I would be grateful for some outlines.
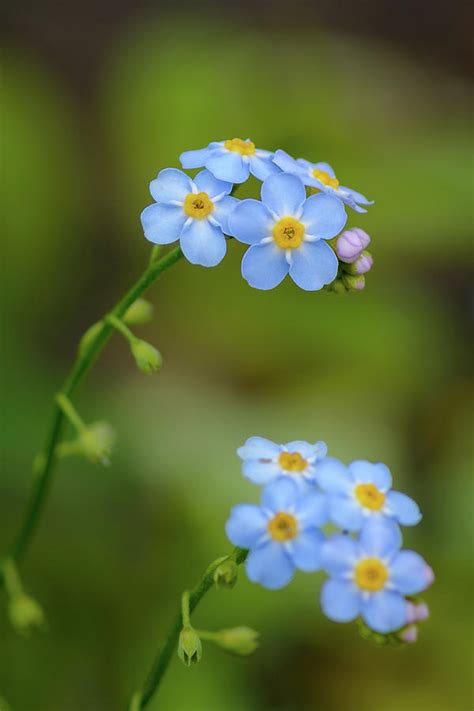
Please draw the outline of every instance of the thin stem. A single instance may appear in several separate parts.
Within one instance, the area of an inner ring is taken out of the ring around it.
[[[2,568],[4,575],[6,589],[9,597],[11,598],[19,596],[23,593],[23,588],[16,564],[11,558],[8,558],[2,562]]]
[[[31,497],[22,522],[15,538],[9,550],[8,557],[16,561],[23,555],[31,540],[38,524],[52,480],[53,466],[56,459],[56,449],[64,422],[64,413],[56,401],[42,456],[36,459],[37,465],[34,470],[35,475]],[[78,387],[112,335],[115,327],[104,321],[95,336],[76,359],[60,392],[68,399]],[[120,319],[135,300],[151,286],[161,274],[177,262],[182,256],[181,249],[177,247],[158,260],[150,263],[137,281],[119,301],[110,313]],[[0,584],[3,579],[3,572],[0,570]]]
[[[146,707],[156,692],[169,665],[179,637],[184,622],[182,605],[181,605],[166,639],[149,673],[142,690],[134,694],[129,710],[140,711]],[[204,575],[194,589],[188,593],[189,597],[189,613],[192,613],[202,599],[213,586],[214,582],[214,572],[215,566],[210,565]],[[245,561],[248,551],[244,549],[236,548],[229,558],[234,560],[239,565]]]
[[[86,426],[84,422],[73,405],[69,398],[63,393],[59,393],[56,397],[56,402],[59,406],[63,413],[69,421],[79,434],[85,430]]]
[[[105,320],[115,328],[119,332],[120,332],[129,343],[131,345],[139,339],[135,336],[132,332],[124,323],[123,321],[112,314],[110,314],[105,317]]]
[[[189,591],[185,591],[182,595],[181,605],[181,609],[182,627],[186,627],[190,626],[190,595]]]

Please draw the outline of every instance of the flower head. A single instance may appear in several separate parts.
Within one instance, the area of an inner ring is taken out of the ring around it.
[[[242,504],[233,508],[229,519],[226,524],[226,532],[229,539],[233,544],[250,550],[246,563],[246,572],[251,582],[257,582],[269,589],[277,589],[285,586],[293,577],[296,568],[309,572],[317,570],[321,567],[321,547],[325,537],[318,528],[327,521],[325,497],[315,491],[310,494],[301,495],[299,488],[292,480],[282,477],[267,485],[262,494],[261,505]]]
[[[315,477],[316,463],[325,458],[327,453],[327,445],[321,441],[312,444],[302,441],[294,441],[280,445],[261,437],[255,436],[249,438],[242,447],[237,450],[237,454],[243,461],[242,467],[244,476],[256,484],[265,485],[280,476],[290,476],[297,484],[313,482]]]
[[[225,256],[227,247],[224,233],[228,234],[228,215],[239,200],[229,196],[233,184],[216,179],[208,170],[201,171],[193,180],[180,170],[170,168],[161,171],[150,185],[150,191],[156,202],[143,210],[141,220],[146,238],[156,244],[169,244],[178,240],[183,254],[191,263],[209,267],[218,265]]]
[[[363,207],[374,203],[368,200],[361,194],[347,187],[340,185],[339,181],[336,177],[335,172],[329,164],[323,162],[313,163],[301,158],[296,160],[283,150],[280,149],[275,152],[274,161],[285,173],[296,175],[303,181],[304,185],[308,186],[319,192],[320,191],[336,197],[356,211],[362,213],[368,211]]]
[[[250,198],[240,201],[229,217],[230,234],[240,241],[251,246],[244,256],[242,263],[242,275],[252,287],[265,290],[275,288],[288,274],[298,286],[308,291],[318,290],[335,279],[338,268],[338,258],[326,241],[338,234],[346,222],[346,215],[342,203],[333,197],[323,194],[307,197],[304,185],[298,177],[286,173],[267,177],[261,188],[261,202]]]
[[[392,479],[389,469],[382,463],[373,463],[363,460],[354,461],[347,466],[333,458],[326,458],[318,467],[315,478],[318,485],[329,497],[329,514],[331,521],[345,530],[354,531],[360,530],[367,518],[386,518],[391,519],[404,526],[412,526],[420,521],[421,515],[417,504],[409,497],[402,493],[391,490]]]
[[[331,578],[324,583],[321,592],[321,606],[327,617],[336,622],[348,622],[361,615],[365,623],[373,630],[383,634],[400,629],[408,623],[408,610],[405,596],[419,593],[430,585],[434,578],[432,570],[418,553],[408,550],[400,550],[401,542],[400,530],[394,522],[379,520],[368,520],[362,529],[359,540],[355,540],[347,534],[337,534],[324,543],[322,551],[323,567]]]
[[[243,140],[239,138],[234,138],[218,142],[211,142],[206,148],[187,151],[180,155],[180,160],[183,168],[188,169],[203,167],[207,168],[216,178],[234,183],[242,183],[246,181],[251,173],[260,180],[265,180],[270,174],[282,172],[273,162],[273,152],[256,148],[255,144],[249,139]]]

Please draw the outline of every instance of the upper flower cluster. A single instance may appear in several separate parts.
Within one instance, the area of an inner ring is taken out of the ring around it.
[[[296,569],[308,572],[324,570],[330,577],[322,586],[320,602],[324,613],[335,622],[347,622],[360,617],[373,632],[384,634],[396,633],[397,639],[407,641],[413,636],[413,623],[427,617],[426,605],[420,613],[412,597],[426,589],[434,580],[433,571],[418,554],[409,550],[401,550],[402,538],[400,526],[412,526],[419,522],[421,515],[417,504],[406,495],[391,489],[391,474],[384,464],[358,460],[348,465],[328,456],[324,442],[313,444],[297,440],[281,446],[261,437],[251,437],[237,452],[243,463],[243,474],[255,483],[264,485],[260,505],[242,504],[234,507],[226,526],[227,535],[233,544],[250,550],[245,567],[249,579],[271,589],[281,588],[291,581]],[[341,528],[342,532],[328,535],[325,528],[327,523]]]
[[[180,170],[169,168],[160,172],[149,186],[155,202],[142,212],[141,219],[146,239],[156,244],[168,244],[179,240],[183,254],[191,263],[209,267],[218,265],[226,254],[226,235],[250,246],[242,260],[242,275],[251,286],[265,290],[274,288],[288,275],[302,290],[315,291],[330,286],[334,292],[364,288],[364,274],[373,265],[370,255],[364,251],[370,238],[358,228],[340,234],[347,220],[346,205],[358,212],[365,212],[364,206],[372,204],[360,193],[340,185],[331,167],[325,163],[310,163],[302,159],[295,160],[284,151],[278,150],[274,153],[256,147],[252,140],[235,138],[211,143],[205,148],[183,152],[180,157],[183,169],[204,168],[192,179]],[[246,181],[251,174],[262,181],[261,200],[250,199],[240,200],[230,196],[237,186]],[[358,240],[350,235],[357,231],[366,237]]]

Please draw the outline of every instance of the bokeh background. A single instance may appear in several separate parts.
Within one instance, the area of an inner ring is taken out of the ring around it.
[[[359,638],[354,625],[334,625],[319,613],[317,597],[321,576],[300,574],[289,588],[271,593],[241,579],[235,591],[210,593],[195,615],[196,626],[213,628],[247,623],[262,632],[261,648],[253,658],[234,659],[207,645],[202,664],[187,670],[176,658],[151,709],[174,711],[451,711],[471,708],[472,625],[470,391],[468,351],[471,205],[468,6],[424,1],[344,3],[324,2],[148,3],[125,0],[74,3],[26,1],[5,11],[4,152],[3,217],[5,222],[3,325],[3,468],[0,484],[0,542],[3,550],[14,535],[29,490],[32,460],[44,437],[51,401],[73,357],[80,333],[100,316],[138,276],[150,254],[139,224],[139,211],[150,202],[148,183],[162,167],[178,165],[179,152],[227,137],[250,136],[258,145],[332,163],[346,184],[377,200],[365,217],[351,212],[348,225],[360,225],[371,234],[375,266],[364,293],[343,297],[305,293],[288,282],[268,294],[250,289],[239,275],[243,245],[232,243],[226,261],[211,271],[182,262],[153,287],[154,321],[137,331],[160,348],[166,363],[160,375],[148,377],[136,371],[125,343],[116,335],[75,400],[85,420],[109,419],[119,433],[118,447],[110,469],[71,459],[60,464],[43,521],[23,567],[24,582],[48,613],[48,632],[25,640],[9,629],[2,599],[0,618],[0,691],[14,711],[113,711],[125,708],[131,692],[141,684],[183,589],[193,583],[210,561],[229,550],[222,527],[232,504],[257,500],[258,490],[241,477],[235,450],[249,435],[260,434],[278,441],[324,439],[335,457],[380,459],[391,467],[397,486],[420,501],[425,520],[404,538],[433,564],[438,580],[426,596],[433,614],[415,646],[403,650],[379,649]]]

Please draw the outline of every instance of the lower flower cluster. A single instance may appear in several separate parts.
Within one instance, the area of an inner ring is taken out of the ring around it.
[[[401,526],[413,526],[422,518],[418,506],[409,496],[391,489],[391,473],[384,464],[358,460],[347,465],[327,455],[327,448],[321,441],[313,445],[299,440],[280,445],[260,437],[251,437],[237,452],[243,463],[243,476],[263,486],[260,505],[242,504],[234,507],[226,524],[226,535],[234,545],[247,549],[246,571],[249,579],[269,589],[278,589],[288,585],[298,569],[305,572],[324,571],[328,576],[321,589],[320,602],[324,615],[336,622],[359,620],[364,636],[387,637],[402,642],[416,641],[418,623],[428,617],[427,605],[415,597],[431,585],[434,579],[433,571],[417,552],[402,549]],[[342,532],[333,532],[338,526]]]

